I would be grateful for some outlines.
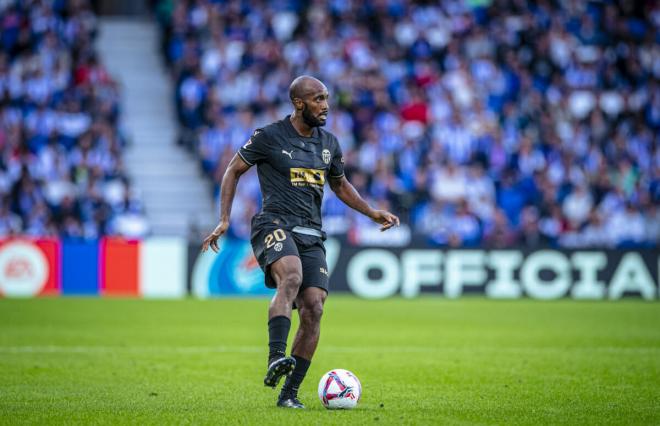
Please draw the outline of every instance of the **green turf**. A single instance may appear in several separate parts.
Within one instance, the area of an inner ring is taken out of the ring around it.
[[[327,303],[320,346],[300,395],[309,408],[301,413],[274,408],[276,392],[262,386],[266,354],[266,299],[247,299],[164,301],[77,299],[0,300],[0,423],[189,424],[538,424],[660,424],[660,304],[636,301],[586,302],[491,301],[480,299],[449,301],[438,298],[374,301],[334,296]],[[324,410],[316,396],[316,386],[322,374],[332,368],[347,368],[356,373],[363,383],[363,397],[357,409],[343,412]]]

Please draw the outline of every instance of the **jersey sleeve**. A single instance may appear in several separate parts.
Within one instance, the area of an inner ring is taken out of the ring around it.
[[[257,129],[244,145],[238,150],[238,154],[248,165],[252,166],[266,159],[268,150],[266,133],[261,129]]]
[[[335,138],[334,143],[335,146],[333,155],[330,166],[329,175],[332,178],[339,178],[344,176],[344,160],[343,153],[339,144]]]

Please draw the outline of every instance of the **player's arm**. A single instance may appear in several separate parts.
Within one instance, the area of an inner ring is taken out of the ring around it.
[[[384,210],[376,210],[370,207],[366,201],[361,196],[351,183],[343,175],[339,177],[330,177],[329,180],[330,187],[340,200],[350,207],[372,219],[373,221],[382,225],[380,230],[384,231],[396,225],[397,227],[400,223],[399,219],[396,215]]]
[[[247,163],[238,155],[234,155],[227,168],[221,182],[220,205],[220,222],[211,234],[204,239],[202,246],[202,252],[205,252],[210,246],[213,251],[217,253],[219,251],[218,240],[229,228],[229,220],[232,206],[235,195],[237,185],[240,178],[251,166]]]

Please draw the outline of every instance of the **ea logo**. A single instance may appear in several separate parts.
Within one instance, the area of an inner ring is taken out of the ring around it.
[[[8,243],[0,248],[0,292],[6,296],[13,297],[27,297],[35,295],[39,293],[46,283],[48,278],[48,262],[42,251],[35,246],[25,242],[16,241]]]
[[[279,242],[274,245],[274,250],[278,252],[280,252],[281,251],[283,247],[282,243]]]
[[[325,164],[329,164],[330,163],[331,155],[329,150],[328,149],[324,149],[322,152],[322,158]]]

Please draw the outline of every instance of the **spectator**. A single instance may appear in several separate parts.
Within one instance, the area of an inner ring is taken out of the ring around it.
[[[610,216],[607,226],[614,244],[620,247],[643,246],[646,240],[646,225],[643,216],[635,207],[632,203],[627,202],[624,209],[619,210]]]
[[[592,197],[588,190],[585,186],[577,186],[564,200],[562,210],[563,214],[569,222],[571,229],[579,229],[588,217],[592,209],[593,205]]]

